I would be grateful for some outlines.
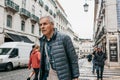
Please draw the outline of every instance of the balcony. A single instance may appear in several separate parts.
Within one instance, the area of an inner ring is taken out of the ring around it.
[[[5,5],[7,10],[11,10],[13,12],[19,12],[19,5],[18,5],[12,1],[10,0],[5,0]]]
[[[44,7],[47,12],[49,9],[49,8],[46,4],[45,7]]]
[[[41,5],[43,8],[43,4],[44,4],[42,0],[39,0],[40,7]]]
[[[50,0],[54,7],[57,8],[57,6],[54,0]]]
[[[31,14],[31,21],[35,23],[38,22],[39,22],[39,18],[33,14]]]
[[[54,13],[53,12],[53,17],[56,18],[56,14]]]
[[[21,8],[20,13],[21,16],[27,19],[28,17],[29,19],[31,15],[30,12],[23,8]]]
[[[61,13],[60,10],[57,10],[57,14],[60,14]]]

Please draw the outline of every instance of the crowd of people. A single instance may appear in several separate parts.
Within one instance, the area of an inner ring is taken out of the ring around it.
[[[31,69],[32,67],[33,71],[30,74],[27,80],[30,80],[33,75],[35,74],[35,76],[33,80],[78,80],[79,75],[80,75],[79,71],[78,62],[78,56],[76,54],[75,49],[72,42],[71,38],[67,35],[60,32],[56,30],[54,24],[54,20],[49,16],[45,16],[40,18],[40,22],[39,25],[43,35],[39,40],[40,40],[40,46],[36,45],[34,45],[32,50],[30,54],[30,57],[28,65],[28,69]],[[99,80],[99,77],[102,80],[103,76],[104,66],[106,58],[106,54],[101,50],[102,49],[97,47],[93,50],[95,51],[92,53],[93,70],[92,71],[94,75],[96,69],[97,76],[97,80]],[[87,61],[91,61],[91,58],[90,60]]]

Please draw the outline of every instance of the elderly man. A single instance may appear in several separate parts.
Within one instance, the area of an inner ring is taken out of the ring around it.
[[[78,80],[79,75],[78,58],[76,54],[75,50],[73,46],[73,44],[70,37],[67,35],[59,32],[54,29],[54,23],[53,19],[49,16],[45,16],[40,18],[40,28],[43,34],[43,35],[40,39],[40,48],[42,49],[40,49],[42,57],[41,60],[40,76],[40,80]]]

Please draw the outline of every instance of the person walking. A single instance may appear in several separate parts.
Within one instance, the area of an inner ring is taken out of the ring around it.
[[[31,80],[30,79],[34,74],[35,73],[34,70],[29,74],[29,78],[28,76],[27,80]],[[34,46],[33,44],[32,49],[30,52],[30,56],[31,56],[33,49],[34,51],[35,45]]]
[[[34,46],[36,47],[34,47],[30,56],[28,67],[28,69],[31,69],[32,66],[33,70],[33,73],[31,73],[31,76],[26,80],[30,80],[31,77],[34,73],[35,75],[35,76],[33,80],[39,80],[38,77],[40,66],[41,55],[39,51],[40,49],[41,48],[37,45]]]
[[[95,67],[96,69],[95,64],[95,55],[97,52],[97,47],[95,47],[93,52],[92,55],[93,55],[92,60],[92,65],[93,63],[92,69],[92,73],[95,74]]]
[[[106,58],[107,60],[106,53],[103,53],[102,49],[100,48],[98,48],[98,51],[99,52],[95,53],[95,63],[97,75],[97,80],[101,79],[102,80],[103,80],[103,74],[105,62]]]
[[[54,22],[52,18],[53,17],[47,16],[45,16],[40,18],[40,28],[43,34],[43,35],[40,39],[40,47],[42,55],[41,61],[40,76],[39,80],[78,80],[79,74],[78,60],[78,56],[77,56],[70,37],[68,35],[61,33],[56,30],[54,26]]]

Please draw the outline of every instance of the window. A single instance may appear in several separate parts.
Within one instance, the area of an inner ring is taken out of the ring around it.
[[[10,48],[0,48],[0,55],[4,55],[8,54],[8,52],[12,49]]]
[[[48,11],[49,9],[49,8],[46,4],[45,6],[45,10]]]
[[[120,0],[117,0],[117,20],[119,31],[120,29]]]
[[[17,57],[18,55],[18,49],[16,48],[14,48],[10,54],[10,58]]]
[[[31,33],[34,33],[34,25],[32,25],[32,28]]]
[[[12,27],[12,16],[11,15],[7,15],[7,27],[11,27],[10,28]]]
[[[53,17],[56,18],[56,14],[54,12]]]
[[[42,15],[42,11],[40,9],[39,14],[39,19]]]
[[[53,13],[53,12],[50,8],[49,12],[51,16]]]
[[[41,5],[43,8],[43,4],[44,4],[42,0],[39,0],[40,7]]]
[[[56,23],[57,28],[58,27],[58,23]]]
[[[26,0],[22,0],[22,8],[25,8],[26,6]]]
[[[32,13],[35,14],[35,7],[36,6],[32,5]]]
[[[25,31],[25,21],[21,21],[21,31]]]

